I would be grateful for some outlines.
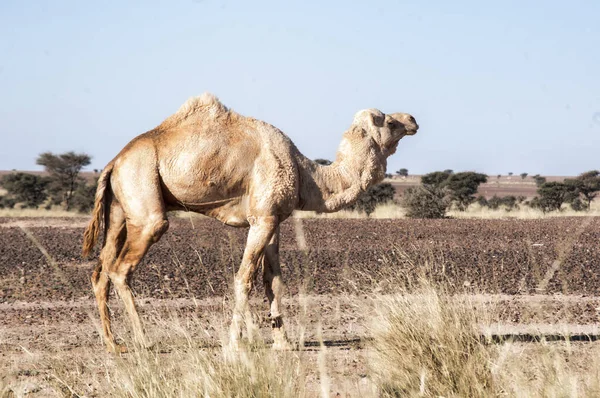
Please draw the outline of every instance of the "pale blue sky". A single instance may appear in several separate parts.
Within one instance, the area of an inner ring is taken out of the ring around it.
[[[244,2],[209,0],[181,1],[1,1],[0,8],[0,169],[35,170],[35,156],[44,151],[85,151],[93,156],[92,168],[102,168],[131,138],[152,128],[177,109],[187,98],[209,90],[237,112],[264,120],[282,129],[309,158],[333,158],[341,137],[357,110],[376,106],[384,112],[410,112],[422,127],[418,135],[401,140],[398,152],[388,162],[389,173],[405,166],[412,173],[423,173],[440,169],[473,170],[495,174],[508,172],[553,175],[573,175],[600,166],[600,1],[483,2],[479,1],[350,2],[346,1]]]

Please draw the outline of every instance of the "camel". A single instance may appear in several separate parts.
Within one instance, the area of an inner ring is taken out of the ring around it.
[[[234,278],[234,306],[230,329],[230,343],[236,347],[242,335],[242,323],[251,339],[253,323],[248,301],[254,275],[262,264],[264,285],[270,308],[270,318],[275,349],[290,349],[281,314],[281,301],[284,288],[279,259],[279,225],[297,209],[321,212],[335,212],[353,203],[361,193],[384,178],[388,157],[394,153],[400,138],[417,133],[418,126],[413,116],[405,113],[385,114],[375,108],[357,112],[349,129],[345,132],[334,163],[324,167],[303,156],[288,137],[276,127],[250,117],[243,116],[227,108],[213,95],[207,93],[184,102],[179,110],[154,129],[136,137],[104,168],[99,178],[92,217],[84,233],[83,255],[88,256],[97,242],[100,231],[104,226],[103,246],[91,279],[100,315],[103,337],[109,351],[124,352],[127,348],[117,344],[111,330],[110,315],[107,303],[111,282],[121,298],[132,323],[135,343],[148,346],[130,287],[131,275],[152,244],[157,242],[168,228],[167,211],[178,210],[191,211],[212,217],[232,227],[250,227],[241,265]]]

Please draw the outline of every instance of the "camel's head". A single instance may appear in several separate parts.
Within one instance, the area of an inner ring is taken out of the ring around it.
[[[389,156],[395,153],[397,145],[400,139],[407,135],[414,135],[417,131],[419,127],[412,115],[404,113],[395,113],[387,115],[376,109],[369,109],[360,111],[355,115],[353,124],[362,127],[367,134],[380,148],[384,155]]]

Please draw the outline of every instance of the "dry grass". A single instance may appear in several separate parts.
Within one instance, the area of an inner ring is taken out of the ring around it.
[[[482,331],[490,330],[488,326],[493,320],[493,309],[473,305],[468,296],[448,296],[426,283],[414,293],[378,298],[375,303],[375,316],[371,328],[370,376],[378,387],[378,395],[390,397],[545,397],[600,397],[600,343],[570,343],[565,335],[565,342],[555,343],[520,343],[508,341],[500,344],[492,343],[491,336]]]
[[[589,211],[575,211],[569,206],[564,206],[562,210],[545,213],[538,209],[534,209],[528,206],[521,206],[520,208],[509,211],[503,208],[494,210],[486,207],[482,207],[477,204],[472,205],[464,212],[453,210],[448,212],[448,216],[461,219],[508,219],[512,218],[517,219],[539,219],[557,217],[577,217],[600,216],[600,201],[594,201]]]
[[[503,208],[494,210],[486,207],[482,207],[477,204],[473,204],[465,211],[451,210],[446,213],[450,217],[460,219],[540,219],[556,217],[579,217],[600,216],[600,200],[592,203],[590,211],[582,211],[578,212],[571,209],[570,206],[564,206],[562,211],[557,211],[545,213],[540,210],[525,206],[509,211]],[[361,213],[354,211],[342,210],[335,213],[318,213],[306,211],[298,211],[294,212],[293,217],[298,218],[318,218],[339,219],[343,218],[352,219],[364,219],[368,218],[377,219],[399,219],[406,218],[406,212],[404,208],[397,204],[390,203],[384,205],[378,206],[369,218],[365,213]]]
[[[476,310],[468,301],[441,294],[433,288],[426,286],[409,295],[395,295],[378,299],[375,306],[377,316],[370,330],[373,340],[370,366],[373,379],[380,389],[381,396],[396,397],[419,396],[433,397],[444,396],[484,397],[494,395],[497,389],[491,368],[495,355],[480,335],[480,325],[487,322],[486,312]]]

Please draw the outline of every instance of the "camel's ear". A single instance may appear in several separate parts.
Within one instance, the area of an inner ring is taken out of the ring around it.
[[[370,117],[372,124],[377,127],[383,127],[385,120],[385,114],[379,111],[375,110],[371,112]]]

